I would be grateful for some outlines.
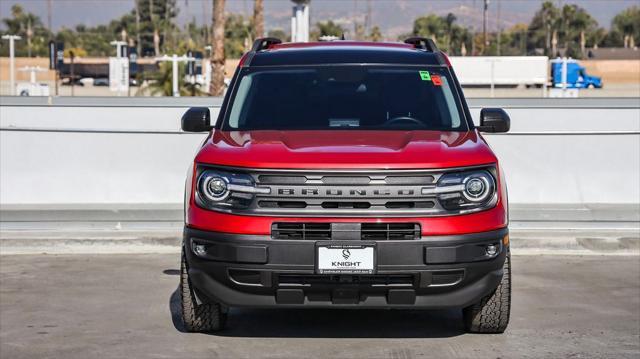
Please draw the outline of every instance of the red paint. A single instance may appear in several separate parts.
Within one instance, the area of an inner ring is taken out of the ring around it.
[[[431,77],[433,85],[437,86],[441,86],[442,84],[441,77],[438,75],[432,75]]]
[[[294,169],[426,169],[468,166],[497,163],[497,160],[482,137],[475,132],[395,131],[294,131],[214,132],[201,149],[196,158],[197,163],[239,167],[277,169],[289,168]],[[499,200],[495,208],[472,214],[445,217],[363,218],[335,218],[247,216],[229,214],[202,209],[195,205],[191,191],[187,193],[190,204],[187,208],[186,219],[188,227],[217,232],[269,235],[272,222],[416,222],[421,224],[424,236],[473,233],[495,230],[507,226],[506,195],[502,171],[498,173]],[[191,177],[190,184],[195,184]]]
[[[206,141],[196,157],[195,162],[237,167],[279,169],[348,169],[352,168],[365,169],[431,169],[469,166],[496,163],[497,159],[488,146],[476,132],[402,131],[339,130],[329,131],[216,131]]]
[[[246,62],[249,55],[249,52],[248,52],[244,54],[243,55],[239,61],[238,66],[240,68],[244,67],[245,62]]]
[[[452,67],[450,60],[448,56],[445,52],[441,51],[440,53],[444,59],[446,64],[448,67]]]

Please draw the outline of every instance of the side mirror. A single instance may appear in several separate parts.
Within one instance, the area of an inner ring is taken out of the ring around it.
[[[508,132],[510,128],[510,117],[503,109],[499,108],[483,108],[480,113],[480,126],[477,127],[479,131],[490,133],[501,133]]]
[[[193,107],[188,109],[182,117],[181,122],[181,127],[183,131],[188,132],[203,132],[210,131],[212,127],[210,123],[210,110],[205,107]]]

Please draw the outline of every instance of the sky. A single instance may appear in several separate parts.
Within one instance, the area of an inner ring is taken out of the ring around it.
[[[370,0],[372,11],[373,24],[380,26],[384,34],[392,36],[410,31],[413,18],[432,12],[441,15],[451,12],[455,14],[461,24],[477,28],[481,27],[483,0]],[[52,0],[52,25],[55,30],[65,27],[74,27],[79,24],[91,26],[108,23],[112,19],[117,18],[134,8],[134,0]],[[490,18],[489,25],[490,29],[496,29],[500,17],[500,26],[505,29],[519,22],[528,23],[543,0],[490,0],[489,11]],[[363,21],[367,0],[311,0],[311,23],[330,19],[348,25],[353,18]],[[617,13],[630,6],[640,5],[640,0],[553,0],[559,6],[569,3],[585,7],[602,27],[609,28],[612,19]],[[288,32],[292,3],[288,0],[265,0],[265,25],[267,29],[281,28]],[[183,24],[192,19],[199,23],[206,21],[210,24],[212,0],[176,0],[179,7],[178,23]],[[20,4],[28,11],[36,14],[47,24],[47,0],[0,0],[0,18],[10,17],[10,9],[13,4]],[[253,0],[227,0],[227,11],[248,15],[252,13]]]

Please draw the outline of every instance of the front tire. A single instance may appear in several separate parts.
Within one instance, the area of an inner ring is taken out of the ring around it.
[[[511,277],[510,254],[508,251],[503,267],[503,276],[500,283],[494,292],[484,297],[478,302],[468,307],[463,310],[463,316],[466,330],[471,333],[503,333],[506,329],[508,325],[510,315],[511,299]]]
[[[226,321],[226,313],[224,313],[220,304],[215,302],[204,303],[198,304],[189,278],[187,265],[183,247],[181,259],[180,294],[181,300],[182,316],[184,327],[187,332],[211,332],[218,331],[224,328]]]

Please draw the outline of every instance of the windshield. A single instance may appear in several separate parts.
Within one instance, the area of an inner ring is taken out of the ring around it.
[[[223,126],[224,130],[326,130],[330,129],[466,131],[467,127],[458,102],[452,90],[452,82],[447,69],[438,67],[344,66],[289,67],[285,68],[242,68]]]

